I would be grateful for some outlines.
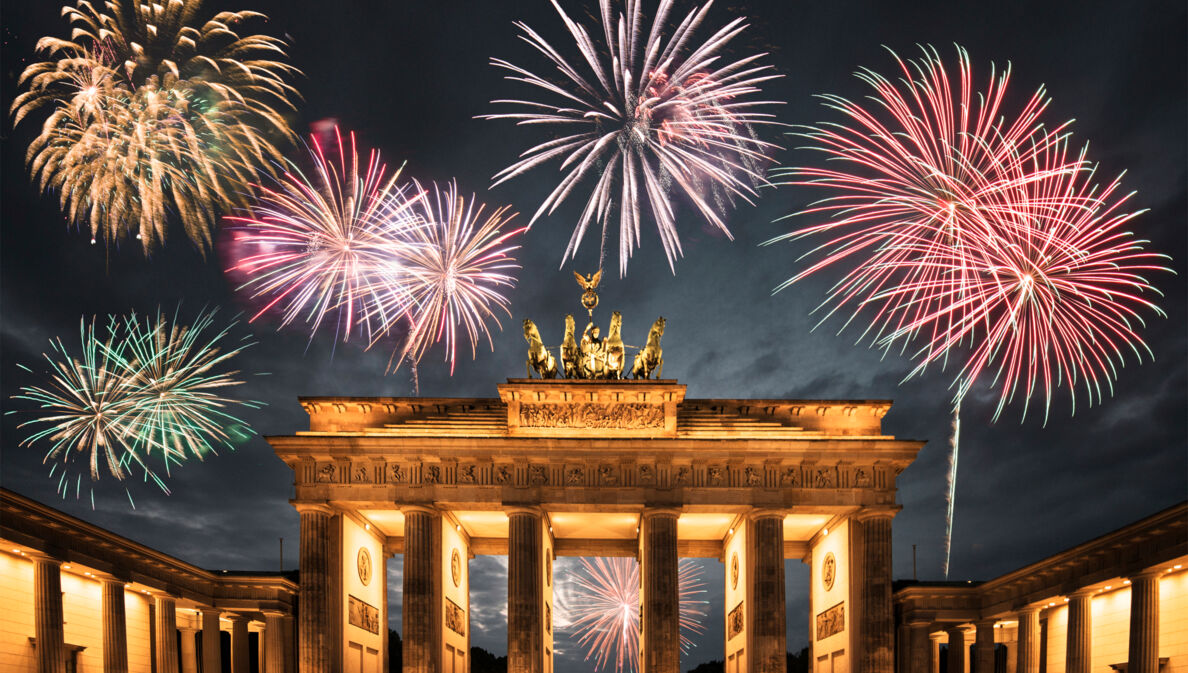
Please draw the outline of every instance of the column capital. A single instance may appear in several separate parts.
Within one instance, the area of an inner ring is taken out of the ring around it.
[[[1160,565],[1144,569],[1127,575],[1126,578],[1133,581],[1134,580],[1152,578],[1158,579],[1167,572],[1166,564],[1160,564]]]
[[[889,519],[894,518],[898,512],[902,510],[902,506],[891,506],[881,505],[879,506],[864,506],[852,514],[850,517],[857,521],[864,521],[874,519],[880,519],[884,518]]]
[[[788,514],[787,510],[770,508],[754,508],[746,514],[748,520],[756,521],[762,519],[773,518],[777,518],[782,521],[785,519]]]
[[[658,506],[656,507],[646,507],[640,514],[641,520],[656,517],[667,517],[678,518],[682,512],[681,508],[675,507],[670,507]]]
[[[941,632],[933,631],[928,634],[930,640],[939,641],[943,638],[945,634]]]
[[[246,623],[251,621],[250,616],[237,612],[225,612],[221,616],[234,624],[242,622]]]
[[[177,627],[178,630],[184,633],[193,634],[201,630],[202,629],[182,624],[178,624]]]
[[[514,515],[526,515],[543,518],[545,513],[541,507],[533,505],[504,505],[503,510],[509,518]]]
[[[421,513],[433,516],[440,514],[440,512],[430,504],[410,504],[406,505],[401,505],[398,510],[404,515],[411,513]]]
[[[1074,599],[1091,598],[1098,592],[1094,589],[1090,588],[1082,588],[1067,594],[1070,602]]]
[[[1031,613],[1037,613],[1037,614],[1047,607],[1047,603],[1041,603],[1039,604],[1029,604],[1016,608],[1015,612],[1019,615],[1025,615]]]
[[[61,567],[65,562],[64,560],[51,556],[44,552],[36,550],[31,550],[26,553],[26,555],[29,559],[36,562],[47,563]]]
[[[294,507],[299,514],[307,513],[321,513],[329,515],[333,515],[338,512],[326,502],[295,502],[291,501]]]
[[[993,628],[999,619],[995,618],[983,618],[985,619],[980,619],[974,622],[976,628]]]

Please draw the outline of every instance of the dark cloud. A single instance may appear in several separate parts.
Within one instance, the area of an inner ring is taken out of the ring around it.
[[[911,56],[917,43],[934,43],[948,57],[953,41],[968,47],[976,67],[1011,62],[1015,104],[1043,82],[1053,96],[1052,119],[1077,118],[1072,127],[1105,177],[1127,171],[1123,188],[1137,191],[1132,207],[1152,209],[1132,222],[1135,233],[1166,253],[1178,275],[1157,275],[1167,319],[1153,318],[1145,331],[1155,362],[1126,361],[1112,397],[1071,417],[1067,397],[1056,396],[1047,424],[1034,406],[1022,423],[1017,403],[992,422],[995,399],[989,390],[975,390],[964,404],[952,571],[955,578],[986,578],[1011,570],[1184,499],[1188,489],[1186,286],[1185,63],[1184,6],[1155,0],[1132,3],[775,2],[749,0],[711,11],[712,21],[741,13],[753,17],[742,50],[771,50],[770,60],[784,76],[766,89],[786,123],[809,123],[834,117],[812,95],[828,91],[857,99],[866,92],[852,74],[859,66],[889,67],[885,45]],[[907,359],[853,345],[860,333],[834,319],[817,328],[816,307],[832,279],[823,276],[771,294],[795,269],[804,244],[758,245],[808,219],[776,219],[804,207],[816,195],[787,188],[766,192],[755,207],[741,206],[730,218],[734,242],[704,233],[691,212],[680,212],[686,254],[672,275],[650,230],[622,282],[611,268],[603,284],[602,311],[622,310],[627,343],[641,342],[655,316],[666,316],[665,375],[682,380],[693,397],[826,397],[895,398],[884,428],[897,436],[929,440],[918,459],[899,479],[901,512],[895,522],[895,575],[910,577],[915,543],[921,579],[940,578],[952,373],[932,370],[905,382]],[[262,9],[270,15],[269,31],[294,36],[293,61],[307,73],[299,127],[333,116],[421,180],[457,178],[463,190],[531,214],[551,188],[549,168],[488,191],[489,178],[536,138],[529,130],[473,118],[516,89],[485,62],[492,56],[537,63],[510,23],[521,18],[563,44],[562,27],[547,2],[336,3],[332,12],[313,0],[211,0],[219,7]],[[229,316],[241,308],[215,257],[201,257],[175,229],[169,245],[148,260],[132,247],[105,251],[64,225],[53,196],[40,196],[24,177],[23,153],[35,129],[4,130],[0,236],[0,378],[5,412],[17,387],[37,381],[15,364],[35,364],[51,337],[74,338],[82,315],[218,306]],[[293,476],[260,439],[232,453],[175,470],[170,497],[137,488],[137,510],[129,509],[120,488],[101,490],[94,512],[88,500],[58,500],[39,451],[18,446],[20,415],[3,417],[0,463],[3,485],[202,566],[267,569],[277,567],[277,538],[285,537],[287,567],[296,565],[297,517],[289,505]],[[261,433],[292,433],[306,424],[295,397],[316,394],[407,395],[411,389],[408,371],[385,377],[388,351],[290,332],[262,322],[238,328],[259,342],[242,357],[242,369],[271,375],[250,378],[242,393],[268,406],[242,414]],[[523,341],[517,321],[532,316],[549,342],[559,339],[563,314],[579,308],[570,266],[558,267],[580,203],[539,221],[523,241],[521,283],[511,295],[513,313],[491,351],[484,346],[451,377],[434,351],[419,369],[422,394],[434,396],[494,396],[497,381],[523,373]],[[65,32],[55,3],[5,3],[3,106],[13,99],[16,77],[40,36]],[[498,557],[471,560],[474,644],[504,652],[506,571]],[[807,640],[807,567],[788,563],[789,645],[797,648]],[[706,633],[722,633],[721,565],[707,560],[712,607]],[[400,558],[388,565],[393,628],[399,628]],[[789,137],[777,161],[785,165],[816,160]],[[591,271],[598,263],[597,240],[586,240],[574,268]],[[721,655],[720,646],[706,644],[686,655],[684,668]],[[567,670],[590,670],[566,645]]]

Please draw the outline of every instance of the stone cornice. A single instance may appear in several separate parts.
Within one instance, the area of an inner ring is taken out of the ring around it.
[[[971,621],[1012,615],[1024,610],[1039,609],[1060,597],[1096,593],[1100,585],[1165,566],[1174,560],[1188,556],[1188,502],[1183,502],[1126,526],[986,582],[964,585],[957,583],[918,584],[905,586],[895,591],[894,600],[906,614],[926,614],[936,621]]]
[[[106,574],[204,604],[241,603],[245,600],[273,602],[278,606],[291,605],[298,589],[296,582],[278,574],[220,573],[200,568],[5,489],[0,489],[0,538],[45,554],[65,563],[77,564],[95,569],[98,574]]]

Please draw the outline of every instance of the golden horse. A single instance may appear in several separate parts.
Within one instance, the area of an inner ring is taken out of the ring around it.
[[[622,317],[619,311],[614,311],[611,317],[608,335],[604,342],[603,349],[605,361],[603,376],[610,379],[622,379],[625,362],[625,346],[621,337]]]
[[[529,319],[525,319],[523,325],[525,338],[529,345],[528,356],[526,363],[527,374],[530,379],[534,369],[542,379],[551,379],[556,377],[557,372],[555,359],[544,345],[538,330],[534,323]]]
[[[653,370],[657,371],[657,378],[662,377],[662,350],[660,346],[666,323],[665,318],[659,317],[650,329],[645,347],[635,356],[632,369],[632,376],[636,379],[649,379]]]
[[[565,378],[573,379],[580,378],[580,365],[581,353],[575,335],[575,320],[572,314],[565,316],[565,331],[560,350],[560,357]]]

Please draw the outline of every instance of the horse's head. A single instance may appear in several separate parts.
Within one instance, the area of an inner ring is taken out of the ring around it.
[[[540,336],[537,328],[533,322],[529,319],[525,319],[523,322],[524,337],[530,342],[534,340],[540,341]]]
[[[608,337],[616,337],[621,334],[622,318],[621,313],[617,311],[612,313],[608,334]]]
[[[656,333],[657,337],[662,336],[665,330],[666,324],[666,319],[663,317],[658,317],[653,326],[652,331]]]
[[[567,314],[565,317],[565,337],[572,337],[575,332],[575,322],[574,318],[572,314]]]

